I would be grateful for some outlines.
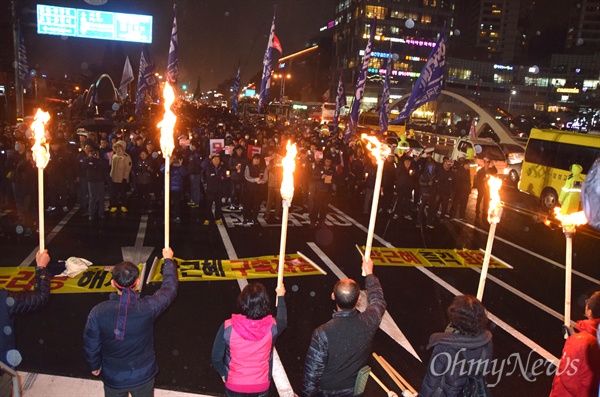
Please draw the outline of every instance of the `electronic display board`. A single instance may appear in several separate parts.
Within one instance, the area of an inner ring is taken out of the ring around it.
[[[118,13],[85,9],[80,9],[38,4],[37,9],[37,34],[44,34],[96,39],[149,43],[152,43],[152,23],[153,17],[149,15]]]

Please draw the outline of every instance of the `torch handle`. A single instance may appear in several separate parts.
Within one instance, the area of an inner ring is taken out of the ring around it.
[[[572,237],[566,235],[566,245],[565,278],[565,299],[564,312],[565,310],[564,319],[564,325],[568,327],[571,326],[571,292],[572,280],[571,282],[572,274]]]
[[[482,266],[477,294],[477,299],[482,302],[482,298],[485,286],[491,255],[491,251],[493,246],[493,242],[497,223],[493,222],[490,225],[484,258]]]
[[[370,258],[371,251],[377,214],[380,193],[382,180],[383,170],[383,161],[378,160],[378,165],[377,169],[376,178],[372,202],[370,218],[364,255],[365,260],[369,260]],[[367,275],[363,271],[362,273],[363,277]]]
[[[44,207],[44,189],[43,191],[44,183],[44,168],[38,168],[38,217],[39,243],[39,251],[42,252],[45,250],[45,242]]]
[[[165,188],[164,193],[164,238],[165,248],[170,248],[170,156],[165,156],[165,174],[164,172],[165,179],[164,184]]]
[[[285,205],[283,207],[282,220],[282,224],[280,244],[279,258],[278,263],[278,267],[277,288],[280,288],[283,284],[284,266],[287,235],[287,230],[289,214],[289,207]]]

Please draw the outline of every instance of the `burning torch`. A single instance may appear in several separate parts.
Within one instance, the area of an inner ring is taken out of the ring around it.
[[[45,112],[38,108],[31,127],[34,133],[35,142],[31,149],[38,169],[38,189],[39,245],[39,251],[42,252],[45,250],[45,239],[44,216],[44,194],[43,190],[44,184],[44,169],[48,164],[50,157],[48,146],[45,136],[45,124],[49,121],[50,117],[49,113]]]
[[[365,140],[367,149],[371,152],[371,155],[377,160],[377,167],[376,178],[373,197],[368,231],[364,256],[364,259],[369,261],[371,252],[377,213],[383,173],[384,163],[385,160],[391,152],[390,147],[381,143],[377,138],[363,133],[361,139]],[[364,271],[362,276],[365,276]]]
[[[576,231],[576,227],[587,223],[587,219],[583,211],[576,212],[564,215],[561,212],[560,207],[555,207],[554,212],[557,220],[561,222],[564,235],[566,239],[565,276],[565,285],[564,324],[567,328],[571,326],[571,310],[572,260],[572,238]]]
[[[175,99],[175,92],[171,86],[167,81],[163,90],[164,108],[165,110],[163,119],[156,125],[161,129],[160,140],[161,149],[165,160],[165,171],[164,175],[165,179],[164,204],[164,232],[165,248],[169,248],[170,224],[170,158],[174,149],[174,141],[173,134],[176,121],[176,115],[172,112],[171,107]]]
[[[297,154],[297,150],[296,145],[288,141],[286,147],[286,156],[282,159],[283,175],[280,191],[282,198],[282,206],[283,210],[282,219],[282,225],[280,243],[279,259],[278,266],[278,274],[277,287],[280,288],[283,284],[283,279],[285,255],[289,210],[292,202],[294,191],[294,182],[293,173],[295,169],[295,158]]]
[[[492,248],[497,224],[500,222],[503,206],[500,198],[499,191],[502,185],[502,179],[493,176],[490,176],[487,182],[490,190],[490,200],[488,212],[488,221],[490,225],[484,258],[482,266],[477,294],[477,299],[481,301],[483,294],[488,271]]]

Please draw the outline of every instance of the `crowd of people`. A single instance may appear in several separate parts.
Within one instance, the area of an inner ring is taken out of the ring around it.
[[[175,148],[170,159],[170,206],[174,223],[181,223],[185,219],[206,224],[221,223],[222,209],[243,213],[243,225],[256,225],[264,202],[264,221],[279,220],[281,215],[280,188],[282,176],[282,158],[285,154],[285,143],[290,139],[298,145],[294,203],[303,206],[310,215],[311,226],[325,225],[330,199],[337,194],[348,202],[350,211],[369,213],[374,193],[376,162],[356,137],[349,140],[314,123],[305,121],[270,125],[253,123],[235,118],[227,110],[183,105],[179,111],[179,120],[175,134]],[[46,212],[67,212],[76,205],[90,221],[103,220],[109,212],[124,214],[133,209],[147,214],[162,207],[165,162],[161,152],[159,132],[154,125],[125,124],[109,130],[89,131],[64,122],[51,121],[48,128],[50,160],[45,169]],[[497,171],[488,160],[473,179],[471,174],[476,164],[464,157],[455,161],[445,158],[441,164],[433,160],[430,150],[414,151],[401,145],[393,150],[384,165],[379,211],[404,221],[413,221],[417,227],[434,228],[439,221],[449,217],[463,218],[472,187],[477,187],[477,214],[485,220],[487,209],[487,176]],[[14,128],[6,127],[0,141],[0,206],[16,205],[19,224],[26,234],[31,234],[35,224],[36,179],[37,174],[31,150],[33,135],[25,122]],[[222,139],[220,146],[210,144],[213,139]],[[188,205],[191,216],[182,216]]]
[[[281,219],[280,188],[285,142],[292,139],[298,146],[294,202],[308,210],[312,227],[326,223],[329,202],[333,196],[343,196],[356,212],[369,213],[374,193],[376,163],[355,136],[350,140],[307,122],[265,125],[239,120],[223,109],[181,105],[176,133],[176,146],[170,159],[170,206],[174,222],[221,223],[222,210],[242,212],[245,226],[255,225],[266,200],[263,219],[268,222]],[[69,212],[76,204],[91,223],[110,215],[125,216],[130,211],[149,213],[162,207],[165,161],[161,153],[158,132],[154,126],[126,126],[107,131],[82,130],[54,121],[48,127],[50,160],[45,170],[46,212]],[[112,284],[117,292],[90,312],[85,329],[84,354],[93,375],[102,379],[106,396],[152,396],[158,366],[153,347],[153,321],[175,300],[178,284],[172,250],[164,248],[163,286],[155,293],[141,298],[135,288],[139,280],[139,270],[127,261],[114,267]],[[469,159],[434,161],[429,150],[416,154],[402,145],[394,149],[384,162],[380,212],[403,222],[413,222],[416,227],[431,228],[448,217],[463,218],[472,187],[477,188],[476,216],[486,217],[489,194],[486,179],[497,171],[487,158],[471,182],[474,163]],[[314,331],[308,347],[300,396],[350,396],[363,394],[357,379],[371,354],[373,338],[387,306],[379,280],[373,274],[373,262],[364,261],[367,308],[359,313],[360,288],[357,282],[346,278],[335,285],[331,296],[336,309],[331,320]],[[288,324],[284,287],[277,288],[277,316],[272,316],[269,295],[261,283],[251,283],[238,296],[239,314],[235,314],[219,328],[213,345],[212,362],[225,387],[227,397],[265,397],[272,382],[273,346]],[[441,370],[448,365],[442,359],[462,354],[467,360],[492,358],[492,337],[487,328],[487,314],[482,304],[474,296],[456,296],[448,310],[449,325],[444,332],[432,335],[429,346],[433,351],[419,396],[455,396],[470,390],[484,396],[490,395],[480,367],[460,374]],[[4,206],[16,205],[19,226],[29,235],[35,226],[36,169],[31,150],[33,136],[26,122],[14,128],[6,127],[1,138],[0,202]],[[576,325],[580,331],[568,339],[563,360],[575,357],[582,361],[582,371],[570,376],[568,370],[556,375],[552,396],[597,396],[599,376],[595,360],[600,357],[596,336],[600,318],[600,293],[595,293],[586,304],[587,320]],[[0,289],[0,316],[10,329],[16,313],[37,309],[49,299],[49,274],[44,270],[49,260],[47,252],[38,252],[36,289],[26,293],[13,293]],[[0,339],[1,362],[15,367],[8,354],[16,350],[14,334],[5,332]],[[10,375],[1,373],[0,397],[11,396]],[[224,140],[215,149],[213,138]],[[193,216],[183,217],[186,210]]]
[[[102,380],[106,397],[150,397],[154,395],[154,381],[159,369],[154,347],[154,320],[175,301],[178,289],[177,267],[172,249],[164,248],[163,283],[155,293],[141,297],[136,289],[140,279],[139,268],[130,262],[119,263],[113,268],[111,284],[116,290],[107,300],[96,305],[89,313],[83,337],[83,353],[92,374]],[[305,360],[300,397],[361,396],[370,370],[367,364],[372,351],[372,343],[387,306],[379,279],[373,273],[373,261],[363,259],[367,302],[366,307],[359,311],[360,285],[352,279],[342,279],[335,284],[331,296],[335,309],[331,320],[317,328],[312,335]],[[224,321],[217,331],[212,350],[212,365],[223,381],[227,397],[267,397],[273,378],[273,351],[276,341],[288,324],[284,284],[276,288],[277,303],[276,316],[272,317],[270,295],[261,283],[248,283],[237,298],[239,313]],[[457,295],[447,310],[449,323],[444,332],[432,334],[427,348],[432,352],[418,397],[491,396],[484,377],[493,371],[492,333],[487,329],[488,319],[484,306],[473,295]],[[552,386],[550,397],[597,397],[600,378],[600,349],[597,335],[600,322],[600,291],[596,291],[585,303],[585,320],[580,321],[571,329]],[[39,251],[36,256],[36,281],[34,291],[14,292],[0,289],[0,317],[5,330],[0,336],[0,362],[9,367],[16,367],[21,359],[13,330],[15,315],[39,309],[49,300],[51,275],[45,268],[51,260],[47,251]],[[0,397],[11,397],[13,388],[12,374],[0,371]],[[405,391],[404,396],[415,396]]]

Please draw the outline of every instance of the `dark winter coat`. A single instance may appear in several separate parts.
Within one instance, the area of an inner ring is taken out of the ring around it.
[[[16,349],[14,326],[15,315],[32,312],[47,303],[50,293],[50,286],[51,274],[44,268],[36,268],[36,282],[35,289],[31,291],[16,292],[0,289],[0,324],[2,324],[3,332],[0,332],[0,361],[12,367],[7,358],[7,352]]]
[[[491,332],[487,331],[479,336],[471,336],[453,332],[434,333],[430,338],[427,349],[434,348],[418,397],[443,397],[457,396],[467,382],[469,377],[482,373],[485,369],[485,365],[478,366],[479,360],[488,360],[486,369],[491,370],[491,363],[493,352],[492,337]],[[474,365],[468,365],[473,359]]]
[[[163,281],[160,289],[153,294],[142,298],[135,291],[135,302],[130,305],[126,312],[126,324],[124,338],[120,341],[115,334],[115,326],[119,312],[120,296],[115,293],[111,294],[109,300],[96,305],[89,314],[84,333],[84,356],[91,371],[101,369],[100,377],[107,386],[116,389],[132,388],[143,384],[154,378],[158,371],[158,366],[154,350],[154,321],[173,301],[177,295],[178,281],[175,264],[171,259],[166,259],[163,268]]]
[[[320,391],[340,391],[354,388],[355,383],[358,372],[367,362],[372,350],[372,341],[386,308],[386,304],[381,286],[377,277],[373,275],[368,275],[365,282],[368,296],[368,307],[361,313],[355,309],[335,312],[332,319],[318,328],[313,332],[306,360],[303,381],[300,396],[305,397],[315,396]]]
[[[202,163],[202,167],[204,171],[205,175],[205,180],[207,187],[207,195],[220,196],[224,194],[224,189],[226,185],[226,170],[222,163],[217,167],[215,167],[210,158],[205,158]]]

